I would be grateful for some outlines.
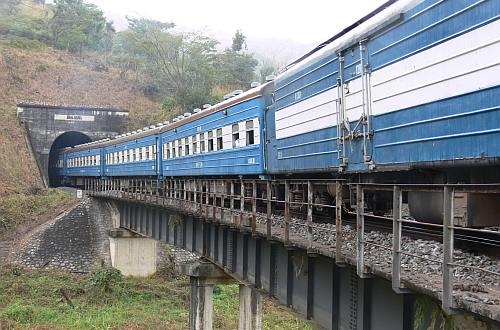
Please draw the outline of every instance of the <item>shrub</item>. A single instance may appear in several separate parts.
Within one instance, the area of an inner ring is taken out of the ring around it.
[[[110,267],[103,267],[91,273],[88,279],[88,284],[91,290],[95,294],[104,294],[109,293],[113,291],[113,286],[122,282],[123,278],[122,274],[118,269]]]

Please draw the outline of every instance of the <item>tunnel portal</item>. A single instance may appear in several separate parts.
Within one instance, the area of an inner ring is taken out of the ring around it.
[[[62,134],[55,139],[51,147],[49,154],[49,164],[48,169],[49,187],[56,187],[61,184],[60,179],[56,172],[55,165],[58,159],[58,153],[60,149],[67,147],[72,147],[80,144],[87,143],[92,141],[90,137],[80,132],[74,131],[70,131]]]
[[[50,168],[49,164],[53,164],[55,155],[58,149],[65,147],[107,138],[112,138],[126,131],[128,123],[128,111],[110,108],[79,106],[67,106],[40,104],[27,102],[17,104],[17,115],[18,119],[25,129],[29,147],[35,157],[40,174],[46,186],[58,185]]]

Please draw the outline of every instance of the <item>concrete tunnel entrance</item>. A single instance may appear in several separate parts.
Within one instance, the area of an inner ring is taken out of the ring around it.
[[[51,187],[56,187],[61,185],[61,181],[56,171],[55,165],[57,161],[58,150],[62,148],[68,147],[72,147],[79,144],[87,143],[92,141],[90,137],[80,132],[76,131],[70,131],[62,134],[57,137],[54,141],[51,147],[49,155],[49,165],[48,169],[49,185]]]

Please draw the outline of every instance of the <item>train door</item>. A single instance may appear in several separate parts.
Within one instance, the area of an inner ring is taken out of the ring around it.
[[[364,170],[373,166],[372,157],[372,142],[373,136],[371,124],[371,101],[370,72],[365,43],[360,41],[359,45],[355,45],[339,53],[339,76],[338,89],[339,99],[337,112],[338,114],[339,161],[344,167],[348,166],[350,170]]]
[[[265,125],[263,125],[263,131],[264,141],[262,141],[264,149],[264,156],[265,162],[264,164],[266,173],[269,173],[270,169],[277,168],[277,156],[276,133],[275,117],[274,100],[274,92],[271,96],[272,100],[272,105],[265,107],[265,113],[264,115]]]

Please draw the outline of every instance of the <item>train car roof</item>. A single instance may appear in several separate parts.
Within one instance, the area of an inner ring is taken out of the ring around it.
[[[198,119],[203,117],[228,108],[232,106],[243,102],[256,97],[263,94],[263,90],[273,82],[268,82],[263,84],[262,84],[236,96],[234,96],[228,99],[211,106],[210,107],[183,119],[160,128],[160,132],[162,133]]]
[[[105,147],[116,144],[125,142],[132,141],[158,133],[159,131],[163,126],[159,127],[149,128],[147,128],[125,133],[116,137],[115,138],[105,142],[103,145]]]
[[[102,139],[104,140],[99,140],[86,143],[74,146],[75,147],[70,147],[62,148],[63,153],[64,152],[71,152],[82,151],[95,148],[102,147],[106,141],[110,140],[108,139]]]
[[[424,0],[389,0],[370,13],[341,31],[306,54],[290,64],[276,77],[275,81],[289,77],[305,66],[307,66],[316,61],[329,55],[343,50],[372,34],[384,28],[398,20],[405,11]]]

